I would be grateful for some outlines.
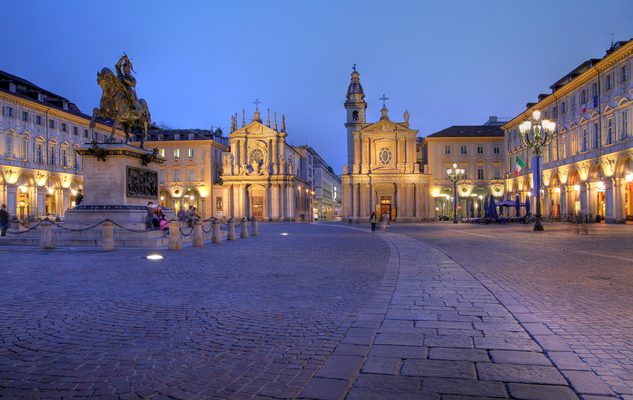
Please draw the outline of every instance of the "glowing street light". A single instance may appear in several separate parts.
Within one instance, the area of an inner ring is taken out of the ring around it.
[[[543,231],[543,227],[541,223],[540,188],[540,156],[542,152],[551,142],[553,134],[556,128],[556,124],[552,121],[545,119],[541,120],[541,111],[535,110],[532,115],[532,118],[523,122],[519,125],[519,129],[523,144],[527,147],[531,149],[536,158],[536,174],[535,178],[536,196],[536,221],[534,227],[534,231]]]
[[[465,173],[465,169],[457,168],[457,163],[453,163],[452,168],[447,168],[447,174],[450,180],[453,184],[453,223],[456,224],[458,223],[457,218],[457,183],[463,179]]]

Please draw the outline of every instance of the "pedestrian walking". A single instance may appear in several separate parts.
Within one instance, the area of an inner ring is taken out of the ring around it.
[[[6,204],[2,204],[0,208],[0,236],[4,237],[5,235],[6,237],[6,232],[8,227],[9,219],[9,214],[7,210],[6,209]]]
[[[374,231],[375,231],[376,227],[376,224],[377,220],[375,212],[372,212],[370,219],[371,226],[371,230]]]

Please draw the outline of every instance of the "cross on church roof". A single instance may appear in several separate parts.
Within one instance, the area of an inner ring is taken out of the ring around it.
[[[354,63],[353,66],[353,71],[356,71],[356,65],[358,64]]]
[[[389,98],[384,95],[386,94],[383,94],[381,98],[378,99],[383,101],[383,107],[386,107],[385,102],[385,101],[389,99]]]
[[[256,105],[256,109],[258,112],[258,105],[262,103],[262,102],[257,99],[259,98],[256,98],[254,102],[252,103]]]

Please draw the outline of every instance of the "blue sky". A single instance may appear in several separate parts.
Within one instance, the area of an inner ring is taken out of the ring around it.
[[[344,100],[352,65],[357,63],[368,104],[368,121],[378,120],[382,93],[387,94],[391,119],[402,120],[402,112],[409,109],[411,127],[424,136],[452,125],[482,124],[489,116],[514,117],[541,93],[549,93],[549,86],[586,59],[602,57],[614,33],[616,41],[633,38],[633,0],[491,1],[300,1],[44,1],[9,1],[2,4],[3,17],[0,68],[70,99],[86,113],[99,104],[100,90],[95,81],[97,71],[104,66],[112,67],[125,50],[134,63],[138,83],[137,93],[148,101],[154,121],[178,128],[205,128],[221,126],[227,133],[231,114],[245,108],[250,119],[256,97],[264,102],[259,107],[285,114],[290,144],[311,144],[340,174],[346,155]]]

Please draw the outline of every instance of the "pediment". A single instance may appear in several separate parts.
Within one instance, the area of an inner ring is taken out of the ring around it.
[[[278,134],[278,132],[271,128],[263,124],[258,121],[252,121],[252,122],[241,128],[231,133],[231,136],[238,135],[248,135],[269,136],[274,136]]]
[[[391,121],[387,119],[384,119],[369,125],[359,130],[364,133],[377,132],[396,132],[394,131],[403,132],[409,132],[417,134],[417,130],[412,130],[398,123]]]

